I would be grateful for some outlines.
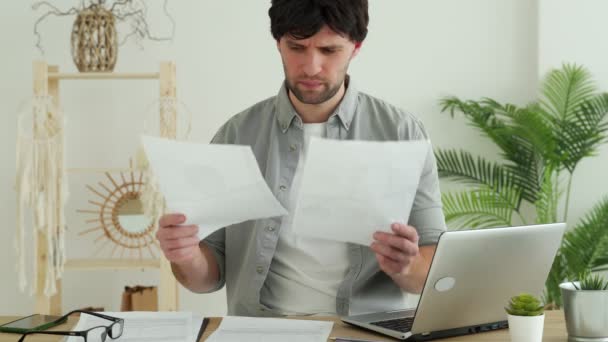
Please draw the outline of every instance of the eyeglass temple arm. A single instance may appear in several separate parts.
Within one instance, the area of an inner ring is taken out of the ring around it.
[[[63,335],[64,336],[85,336],[87,332],[83,332],[77,331],[78,332],[70,331],[29,331],[24,333],[18,341],[19,342],[23,342],[24,340],[27,335],[38,334]]]
[[[117,322],[123,319],[119,318],[101,314],[96,312],[81,310],[74,310],[70,312],[57,319],[55,322],[61,321],[65,319],[69,316],[75,313],[83,313],[102,318],[107,319],[111,321]]]
[[[113,321],[119,321],[124,319],[116,317],[115,317],[102,314],[96,312],[86,311],[76,310],[76,312],[79,312],[84,313],[102,318],[104,318]]]

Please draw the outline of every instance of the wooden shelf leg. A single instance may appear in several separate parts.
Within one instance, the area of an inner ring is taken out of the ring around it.
[[[160,270],[159,297],[159,311],[178,311],[178,284],[172,272],[170,263],[161,253]],[[171,97],[176,97],[176,71],[175,64],[171,62],[162,62],[160,66],[160,98]],[[175,139],[177,135],[177,114],[175,111],[171,113],[160,113],[160,126],[161,136],[172,139]],[[162,117],[167,118],[172,118],[168,122],[173,124],[167,125],[167,121],[163,122]],[[160,106],[163,111],[165,106]]]
[[[42,314],[61,314],[61,283],[58,281],[56,285],[58,290],[57,294],[51,297],[47,297],[44,293],[48,264],[48,238],[45,233],[37,230],[33,233],[37,235],[37,247],[36,251],[37,267],[36,271],[37,279],[35,294],[36,295],[35,312]],[[57,72],[59,67],[53,66],[48,66],[44,61],[35,61],[33,64],[33,91],[35,96],[45,96],[49,95],[53,96],[54,100],[58,102],[58,85],[56,80],[49,81],[48,76],[49,72]]]

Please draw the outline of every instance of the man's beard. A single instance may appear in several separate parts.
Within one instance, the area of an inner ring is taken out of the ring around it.
[[[302,91],[293,84],[287,79],[287,86],[292,94],[301,102],[307,104],[320,104],[330,99],[340,91],[340,87],[343,83],[339,83],[331,87],[325,82],[322,83],[322,87],[326,90],[320,92],[316,92]]]
[[[326,82],[321,80],[314,80],[321,82],[321,86],[324,90],[320,92],[301,91],[288,78],[286,83],[289,91],[301,102],[305,104],[310,104],[314,105],[323,103],[334,97],[339,91],[344,80],[344,75],[341,80],[332,86]]]

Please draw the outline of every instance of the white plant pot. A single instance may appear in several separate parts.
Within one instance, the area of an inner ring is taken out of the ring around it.
[[[508,317],[509,331],[512,342],[542,342],[545,315],[535,316],[515,316],[509,314]]]

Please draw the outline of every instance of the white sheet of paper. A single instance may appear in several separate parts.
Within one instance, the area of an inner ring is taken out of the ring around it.
[[[316,138],[312,138],[304,167],[293,219],[294,233],[302,236],[369,245],[373,242],[373,233],[377,230],[391,232],[390,225],[395,222],[407,223],[417,189],[422,170],[430,148],[429,142],[424,140],[379,142],[371,141],[345,141]]]
[[[189,143],[147,136],[142,136],[142,143],[152,171],[165,198],[168,212],[183,213],[188,220],[185,224],[195,224],[199,226],[199,238],[202,239],[218,229],[244,221],[285,215],[287,212],[276,199],[262,176],[250,146]]]
[[[189,312],[101,312],[101,314],[125,319],[123,333],[120,338],[113,340],[108,337],[105,341],[140,342],[151,342],[155,341],[170,342],[195,342],[197,335],[202,323],[202,318]],[[102,318],[85,314],[81,314],[80,318],[76,326],[71,330],[75,331],[84,330],[97,326],[109,326],[112,322]],[[82,342],[82,337],[70,337],[65,341],[70,342]]]
[[[237,317],[229,316],[223,318],[221,323],[217,330],[209,337],[207,341],[212,342],[240,342],[244,341],[251,342],[326,342],[333,327],[333,322],[308,320],[296,320],[290,319]]]

